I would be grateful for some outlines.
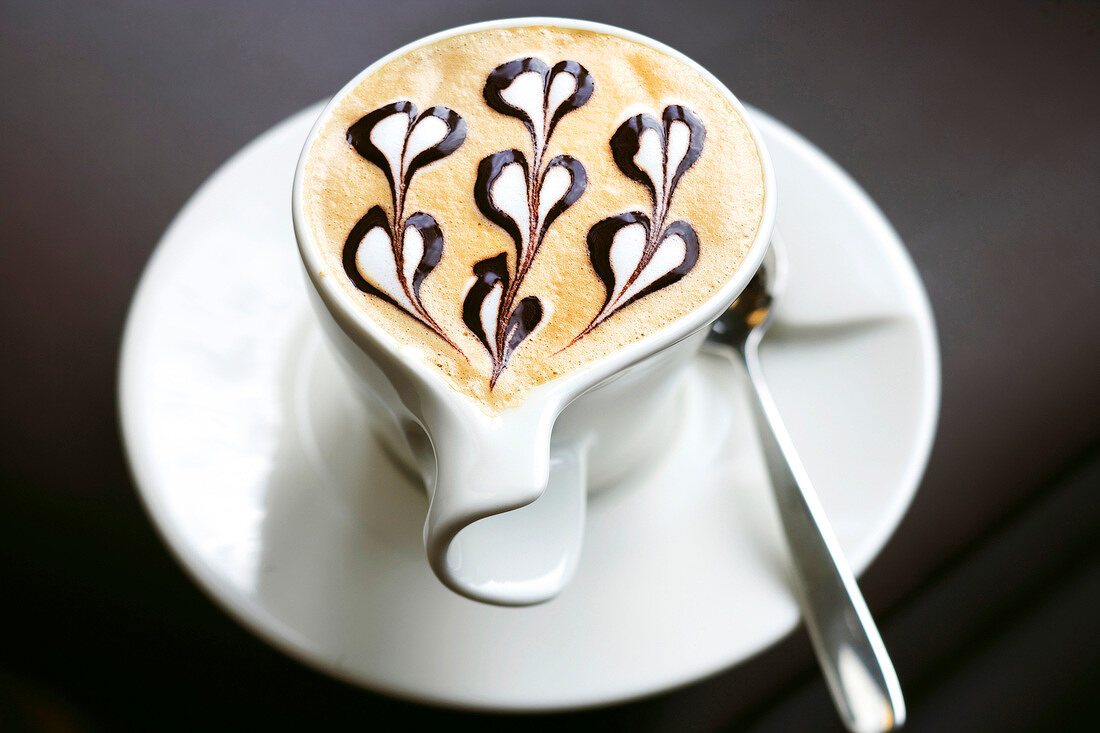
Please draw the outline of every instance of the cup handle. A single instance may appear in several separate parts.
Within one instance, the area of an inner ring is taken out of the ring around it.
[[[582,544],[587,493],[586,445],[552,446],[547,460],[544,446],[542,468],[527,463],[529,480],[535,481],[526,497],[515,484],[511,488],[511,503],[504,499],[509,493],[481,483],[482,490],[471,492],[460,471],[468,466],[448,465],[447,456],[437,455],[438,477],[425,527],[425,543],[430,563],[437,576],[447,587],[473,600],[500,605],[519,606],[546,602],[559,594],[575,572]],[[496,502],[496,506],[485,506],[485,502]]]

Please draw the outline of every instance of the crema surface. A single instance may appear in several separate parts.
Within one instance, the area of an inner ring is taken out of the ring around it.
[[[538,26],[481,30],[424,44],[380,66],[334,104],[309,152],[304,171],[304,215],[325,266],[319,276],[335,278],[350,297],[404,349],[438,369],[445,380],[492,415],[520,403],[529,390],[667,326],[709,299],[735,272],[755,238],[764,210],[763,171],[759,153],[744,121],[724,93],[691,66],[643,44],[598,32]]]

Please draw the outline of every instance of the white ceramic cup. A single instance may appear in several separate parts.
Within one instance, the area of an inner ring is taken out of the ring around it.
[[[369,66],[331,100],[307,139],[295,175],[293,194],[294,227],[313,302],[323,328],[374,417],[383,416],[383,433],[391,449],[420,472],[430,500],[423,534],[428,560],[440,581],[455,591],[475,600],[504,605],[526,605],[550,600],[564,588],[577,566],[582,543],[587,492],[610,486],[660,453],[678,424],[678,384],[714,321],[738,296],[761,263],[775,224],[776,192],[771,162],[762,140],[739,102],[718,79],[678,52],[645,36],[602,24],[555,18],[527,18],[473,24],[441,32],[400,48]],[[741,266],[716,294],[692,312],[636,342],[531,390],[523,403],[492,418],[472,400],[454,390],[425,362],[402,354],[394,338],[364,313],[333,278],[317,276],[325,268],[303,212],[303,165],[321,125],[336,104],[362,80],[390,60],[438,39],[483,29],[543,25],[595,31],[639,42],[693,66],[727,97],[749,126],[764,170],[764,212],[756,237]]]

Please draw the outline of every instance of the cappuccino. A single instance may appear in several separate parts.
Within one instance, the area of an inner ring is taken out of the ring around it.
[[[325,269],[314,275],[335,279],[354,302],[412,356],[433,365],[450,385],[492,415],[522,402],[529,390],[653,333],[703,304],[731,278],[755,239],[764,211],[764,174],[760,156],[747,126],[728,95],[691,64],[639,42],[600,32],[545,26],[483,29],[424,43],[381,65],[333,102],[306,157],[303,178],[303,214]]]

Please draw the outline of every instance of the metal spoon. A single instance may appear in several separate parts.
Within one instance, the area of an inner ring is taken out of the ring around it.
[[[786,277],[786,251],[777,233],[761,267],[741,295],[713,326],[707,340],[733,347],[740,356],[754,390],[753,406],[764,454],[790,552],[794,583],[809,634],[834,702],[847,729],[858,733],[886,731],[902,726],[906,716],[899,681],[861,593],[786,430],[763,377],[757,347],[772,321],[773,307],[784,286]]]

